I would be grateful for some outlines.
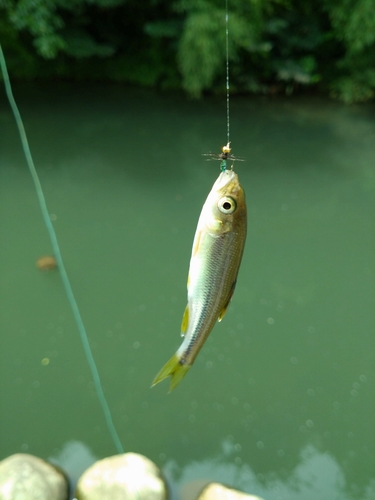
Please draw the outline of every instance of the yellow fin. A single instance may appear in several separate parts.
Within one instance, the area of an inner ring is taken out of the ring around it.
[[[175,353],[172,357],[163,367],[157,375],[154,380],[151,387],[152,387],[163,380],[169,376],[172,377],[170,385],[170,392],[179,384],[184,376],[185,376],[191,365],[181,364],[179,356]]]
[[[218,318],[218,322],[221,322],[226,313],[227,310],[229,305],[229,301],[224,308],[222,310]]]
[[[187,305],[184,312],[181,327],[181,335],[183,338],[187,330],[189,321],[189,306],[187,303]]]
[[[197,230],[193,244],[192,255],[193,256],[197,255],[199,251],[200,247],[202,232]]]
[[[236,281],[234,281],[230,290],[229,296],[227,301],[219,315],[218,320],[218,322],[221,322],[228,308],[230,302],[233,296],[236,284]]]

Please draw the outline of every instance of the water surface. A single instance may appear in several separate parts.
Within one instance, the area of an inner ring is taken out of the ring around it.
[[[225,319],[215,327],[189,374],[175,391],[168,395],[168,382],[150,389],[151,380],[180,344],[180,322],[186,302],[186,280],[193,237],[201,206],[219,172],[217,162],[205,162],[200,154],[219,150],[226,141],[225,102],[220,98],[197,102],[173,95],[162,95],[115,86],[19,85],[14,90],[72,286],[80,308],[115,424],[125,449],[146,455],[167,473],[174,495],[186,498],[200,481],[218,480],[270,500],[375,499],[374,299],[375,109],[373,105],[347,107],[321,98],[231,99],[231,139],[234,153],[247,159],[235,165],[249,202],[248,238],[236,292]],[[42,273],[34,266],[37,258],[52,251],[11,113],[3,94],[0,101],[0,169],[1,239],[0,356],[1,362],[0,459],[18,451],[53,459],[67,468],[73,479],[95,459],[116,453],[97,399],[85,356],[58,272]]]

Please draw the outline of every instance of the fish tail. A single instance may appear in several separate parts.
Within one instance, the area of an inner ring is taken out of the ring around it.
[[[153,381],[151,388],[152,387],[163,380],[170,376],[172,377],[170,385],[170,392],[180,383],[182,379],[190,368],[191,365],[186,364],[182,363],[180,358],[176,352],[172,357],[162,368]]]

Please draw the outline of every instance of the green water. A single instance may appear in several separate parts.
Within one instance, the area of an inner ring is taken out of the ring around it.
[[[188,481],[218,480],[270,500],[375,500],[375,400],[374,396],[375,306],[375,105],[348,107],[319,98],[271,99],[233,98],[231,102],[231,134],[233,153],[247,158],[235,166],[248,198],[248,238],[234,299],[223,322],[216,326],[185,380],[168,396],[168,382],[150,389],[151,380],[180,344],[179,328],[186,301],[186,281],[192,241],[201,206],[219,172],[219,162],[205,162],[200,154],[219,150],[226,141],[225,102],[220,98],[195,103],[174,95],[158,95],[111,86],[90,87],[63,85],[37,86],[23,85],[14,89],[74,293],[81,310],[113,418],[125,450],[145,454],[165,471],[176,499],[181,487],[186,494]],[[1,295],[0,300],[0,459],[20,451],[55,460],[66,468],[74,480],[92,460],[116,453],[97,399],[89,369],[58,272],[43,273],[34,266],[37,258],[52,251],[9,107],[2,93],[0,100]]]

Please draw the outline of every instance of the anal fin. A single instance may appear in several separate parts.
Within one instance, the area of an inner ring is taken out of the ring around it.
[[[183,315],[181,327],[181,335],[183,338],[187,330],[189,322],[189,304],[187,304]]]
[[[229,293],[228,298],[223,308],[220,313],[218,318],[218,322],[221,322],[226,313],[227,310],[229,306],[229,304],[233,296],[236,285],[236,279],[233,283]]]

